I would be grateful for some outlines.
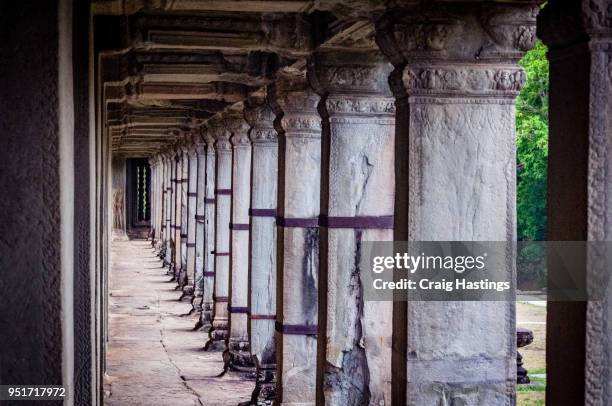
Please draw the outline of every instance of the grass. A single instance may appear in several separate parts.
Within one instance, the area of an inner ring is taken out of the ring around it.
[[[517,406],[545,406],[545,392],[517,392]]]

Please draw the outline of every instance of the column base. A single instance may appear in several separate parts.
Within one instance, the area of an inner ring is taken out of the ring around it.
[[[226,342],[228,334],[227,326],[213,326],[209,331],[209,339],[204,348],[205,351],[225,351],[227,348]]]
[[[194,298],[194,290],[193,286],[184,285],[182,289],[182,293],[179,299],[179,301],[192,303]],[[189,313],[193,312],[193,310]]]
[[[251,356],[248,339],[243,339],[229,338],[228,349],[224,355],[224,360],[227,356],[226,363],[226,367],[233,371],[244,372],[253,374],[253,378],[255,377],[256,369]]]
[[[212,302],[202,302],[201,305],[202,309],[200,315],[200,319],[196,325],[196,329],[199,329],[203,331],[208,332],[212,329],[213,311],[212,311],[214,303]]]
[[[178,270],[177,277],[178,286],[181,288],[185,287],[188,283],[188,277],[187,270],[185,266],[180,266],[182,267]]]
[[[256,377],[256,385],[251,396],[251,404],[256,405],[271,403],[275,400],[276,394],[276,365],[267,365],[264,367],[257,366]]]
[[[171,281],[175,280],[176,268],[176,266],[173,262],[169,263],[168,268],[167,275],[172,276]]]
[[[193,310],[194,311],[199,313],[202,312],[202,301],[203,295],[201,291],[194,291],[194,292],[191,299],[191,303]]]

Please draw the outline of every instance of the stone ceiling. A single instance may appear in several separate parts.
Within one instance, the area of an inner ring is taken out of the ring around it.
[[[283,0],[272,1],[162,0],[99,0],[93,2],[95,37],[102,45],[97,45],[98,57],[99,96],[112,142],[113,152],[128,156],[147,156],[155,153],[184,136],[198,130],[207,120],[241,102],[273,81],[279,69],[304,69],[307,57],[313,50],[324,47],[375,47],[373,24],[350,8],[351,1],[305,1]],[[379,8],[383,1],[365,1]],[[354,10],[362,12],[367,8],[362,5]]]

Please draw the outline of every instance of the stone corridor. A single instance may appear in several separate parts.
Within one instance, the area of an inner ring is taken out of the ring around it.
[[[112,263],[109,281],[110,287],[109,310],[109,337],[105,383],[105,404],[110,406],[127,405],[203,405],[208,406],[235,405],[249,400],[254,383],[250,382],[231,372],[221,377],[217,377],[223,369],[222,353],[218,352],[206,352],[202,350],[207,334],[192,330],[198,316],[185,316],[191,308],[191,304],[177,301],[180,291],[173,290],[176,284],[168,281],[169,277],[151,248],[150,241],[114,237],[112,244]]]
[[[0,2],[0,55],[6,55],[0,73],[0,189],[2,193],[0,259],[0,385],[65,385],[65,406],[133,405],[236,405],[251,399],[287,406],[515,405],[517,380],[516,305],[512,302],[366,301],[361,276],[366,241],[515,241],[517,237],[517,178],[516,99],[528,79],[519,61],[539,38],[548,48],[549,72],[547,194],[547,240],[612,242],[612,0],[205,0],[60,0]],[[612,405],[612,288],[599,300],[549,301],[546,322],[546,403],[553,406]],[[586,271],[578,285],[604,287],[602,275],[590,269],[595,258],[580,255],[576,262]],[[113,232],[129,233],[149,229],[148,240],[117,239]],[[547,276],[566,278],[565,267],[548,261]],[[255,371],[259,382],[239,378],[236,371]],[[503,261],[505,275],[513,278],[516,270],[512,261]],[[220,378],[224,358],[232,372]]]

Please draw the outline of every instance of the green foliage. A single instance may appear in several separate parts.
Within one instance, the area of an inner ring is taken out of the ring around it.
[[[518,240],[546,240],[546,210],[547,182],[548,130],[548,97],[549,81],[548,64],[545,45],[538,41],[533,49],[526,54],[520,63],[527,75],[527,81],[517,100],[516,124],[517,134],[517,190]]]

